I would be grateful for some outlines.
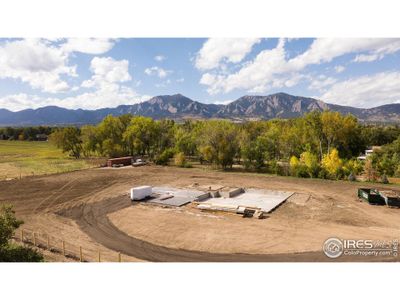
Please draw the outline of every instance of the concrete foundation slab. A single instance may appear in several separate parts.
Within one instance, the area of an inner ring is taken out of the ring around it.
[[[194,201],[199,198],[203,198],[208,197],[207,193],[200,191],[188,189],[180,189],[168,187],[153,187],[153,191],[152,198],[145,202],[156,204],[179,207]]]
[[[283,202],[294,193],[290,192],[286,192],[267,190],[255,189],[248,189],[243,193],[239,194],[234,197],[229,198],[227,197],[215,198],[211,198],[207,200],[202,202],[203,206],[201,207],[209,206],[208,209],[218,208],[219,211],[222,206],[230,210],[234,208],[237,210],[240,207],[247,207],[257,209],[263,212],[268,213]]]

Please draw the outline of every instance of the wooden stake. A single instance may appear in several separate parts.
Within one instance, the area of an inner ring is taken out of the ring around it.
[[[24,231],[25,230],[21,229],[21,234],[20,232],[21,236],[21,242],[25,241],[24,240]]]
[[[65,243],[66,242],[62,241],[62,251],[64,257],[65,255]]]
[[[121,259],[121,254],[119,251],[118,256],[118,262],[119,262],[123,261]]]
[[[36,245],[36,234],[37,233],[33,232],[33,243],[35,247]]]
[[[99,249],[98,254],[98,262],[101,262],[101,254]]]
[[[82,249],[81,245],[79,248],[80,252],[80,262],[84,261],[83,260]]]
[[[47,237],[47,249],[50,250],[50,239],[48,234]]]

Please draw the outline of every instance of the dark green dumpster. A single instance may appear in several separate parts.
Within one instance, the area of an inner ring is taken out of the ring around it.
[[[390,190],[385,190],[379,192],[385,201],[386,205],[387,205],[390,207],[400,207],[400,195],[398,192]]]
[[[358,197],[366,201],[370,204],[375,205],[384,205],[386,204],[385,200],[376,189],[363,188],[359,188],[358,191]]]

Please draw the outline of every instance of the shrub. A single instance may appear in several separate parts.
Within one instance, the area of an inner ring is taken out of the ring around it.
[[[292,176],[296,176],[296,170],[300,163],[298,158],[296,156],[292,156],[290,159],[289,166],[290,164],[290,172]]]
[[[8,245],[0,249],[0,262],[43,262],[44,260],[42,254],[35,249],[29,247],[17,245],[15,244],[9,243]]]
[[[160,155],[156,156],[154,162],[158,165],[168,165],[169,160],[173,157],[174,153],[173,149],[165,149]]]
[[[10,205],[4,205],[0,207],[0,262],[36,262],[43,261],[43,257],[40,253],[33,249],[28,247],[16,245],[10,242],[15,230],[20,226],[23,222],[15,217],[15,213]]]
[[[191,165],[187,162],[185,154],[182,152],[178,152],[180,153],[175,154],[174,161],[176,166],[183,167],[191,167]]]
[[[318,159],[316,155],[310,152],[306,151],[307,152],[303,152],[300,157],[300,161],[306,168],[309,177],[317,177],[318,175],[319,169],[320,167],[319,166]]]
[[[329,176],[327,172],[324,168],[321,168],[318,173],[318,178],[323,179],[327,179]]]
[[[291,175],[293,176],[306,178],[313,177],[317,177],[320,168],[318,163],[318,159],[317,156],[307,151],[301,154],[300,159],[300,160],[296,158],[298,157],[293,156],[290,160],[290,167]]]
[[[349,175],[351,174],[355,176],[355,175],[359,175],[363,170],[363,163],[355,159],[350,159],[345,162],[343,166],[343,171],[345,175]]]
[[[389,181],[386,174],[383,174],[381,177],[381,182],[385,184],[389,184]]]

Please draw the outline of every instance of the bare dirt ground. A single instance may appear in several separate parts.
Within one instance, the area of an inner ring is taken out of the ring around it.
[[[0,202],[12,203],[19,217],[25,220],[25,228],[61,237],[68,242],[94,251],[99,250],[109,253],[107,259],[111,260],[120,251],[128,261],[335,261],[391,261],[399,259],[392,257],[362,257],[344,256],[335,260],[328,259],[321,251],[323,242],[330,237],[354,239],[391,240],[400,238],[400,210],[370,205],[358,201],[356,196],[357,188],[367,184],[294,178],[242,173],[231,173],[199,169],[184,169],[169,167],[145,166],[147,167],[112,169],[92,169],[63,174],[28,178],[0,183]],[[130,187],[143,184],[185,187],[193,184],[235,186],[297,192],[263,220],[242,218],[236,214],[203,212],[195,208],[193,204],[179,208],[166,208],[144,204],[132,204],[127,194]]]

